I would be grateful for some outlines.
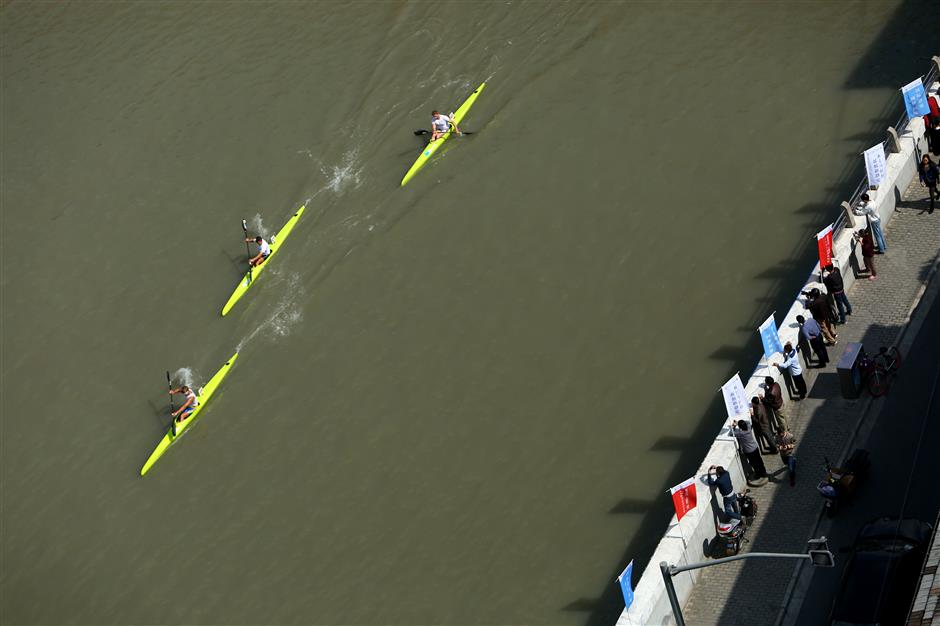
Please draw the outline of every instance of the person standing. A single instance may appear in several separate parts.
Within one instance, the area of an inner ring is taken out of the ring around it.
[[[825,297],[818,288],[813,288],[807,295],[807,307],[810,311],[813,319],[817,322],[821,330],[824,341],[830,345],[836,345],[838,336],[831,325],[830,321],[831,309]]]
[[[874,260],[874,244],[870,232],[866,229],[862,229],[857,232],[855,237],[859,242],[865,267],[861,270],[870,274],[868,277],[869,280],[875,280],[877,276]]]
[[[785,371],[789,373],[795,384],[799,400],[805,399],[807,392],[807,387],[802,372],[802,368],[799,362],[799,357],[791,342],[787,342],[784,346],[783,357],[784,355],[784,362],[775,365],[783,372]]]
[[[840,325],[846,323],[846,316],[852,314],[852,307],[845,293],[843,279],[840,269],[829,263],[825,269],[826,273],[823,280],[828,291],[835,301],[838,311]]]
[[[940,157],[940,115],[935,115],[930,118],[930,122],[927,126],[925,135],[926,134],[930,151],[936,156]]]
[[[756,396],[752,398],[750,410],[751,422],[753,427],[754,435],[760,447],[769,454],[777,454],[777,449],[774,443],[774,431],[771,426],[767,411],[761,402],[760,398]]]
[[[767,478],[766,468],[763,462],[759,446],[755,437],[746,420],[738,420],[732,427],[732,433],[737,440],[743,455],[752,469],[753,477],[757,479]]]
[[[722,496],[724,511],[727,516],[734,519],[742,520],[739,509],[730,474],[721,466],[711,465],[708,471],[707,478],[707,482],[709,486],[717,486],[719,492]]]
[[[762,399],[767,411],[768,416],[771,420],[774,429],[781,427],[788,429],[787,417],[784,408],[784,403],[781,385],[776,382],[772,376],[765,376],[765,392]]]
[[[804,363],[807,367],[811,367],[819,365],[819,362],[814,360],[813,351],[811,346],[806,337],[802,332],[803,324],[799,325],[800,330],[797,335],[797,350],[803,357]]]
[[[880,217],[876,209],[870,201],[870,196],[866,193],[861,194],[861,201],[854,211],[857,216],[865,215],[867,219],[868,225],[880,253],[886,252],[887,246],[883,234]]]
[[[938,193],[938,183],[940,183],[940,170],[937,165],[932,162],[928,155],[924,154],[918,168],[920,183],[928,189],[929,201],[929,208],[928,213],[933,213],[934,209],[935,196],[940,198],[940,193]]]
[[[802,316],[797,316],[796,320],[800,326],[800,333],[808,342],[812,348],[818,360],[818,367],[825,367],[829,361],[828,353],[822,335],[822,331],[820,327],[814,319],[807,320]]]
[[[790,486],[795,486],[796,472],[796,458],[794,454],[795,445],[796,441],[792,434],[782,427],[778,427],[774,440],[782,462],[788,471]]]

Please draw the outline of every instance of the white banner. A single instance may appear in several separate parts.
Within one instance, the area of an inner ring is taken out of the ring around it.
[[[883,146],[879,143],[864,152],[865,165],[869,184],[873,187],[881,184],[885,177],[886,165],[884,150]]]
[[[743,384],[737,372],[733,377],[726,382],[721,388],[727,412],[729,418],[744,417],[749,416],[749,406]]]

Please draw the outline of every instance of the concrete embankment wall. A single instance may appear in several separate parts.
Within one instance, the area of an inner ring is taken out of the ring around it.
[[[621,614],[617,626],[675,624],[659,566],[660,562],[679,565],[707,560],[703,547],[716,535],[716,521],[721,497],[714,495],[703,479],[709,465],[722,465],[731,472],[734,485],[739,490],[747,486],[727,419],[696,472],[698,506],[684,516],[680,527],[674,515],[636,587],[633,605]],[[888,155],[886,177],[878,189],[869,193],[890,239],[890,223],[897,201],[917,174],[916,161],[927,150],[922,117],[910,121],[899,133],[899,151]],[[865,227],[865,219],[845,210],[846,216],[839,220],[845,225],[834,232],[833,255],[835,264],[842,269],[846,290],[855,282],[855,268],[860,267],[860,251],[852,237],[853,232]],[[762,357],[747,379],[742,373],[747,399],[763,392],[763,383],[766,376],[772,376],[786,389],[781,373]],[[810,317],[802,298],[796,298],[781,321],[778,315],[779,333],[782,344],[790,341],[797,346],[798,325],[795,316]],[[680,604],[684,605],[701,570],[681,573],[673,579]],[[808,273],[803,291],[816,287],[824,289],[820,281],[820,268],[818,262]],[[937,83],[931,85],[930,93],[937,93]],[[835,363],[840,350],[831,355]],[[780,362],[781,356],[776,354],[775,361]],[[716,387],[725,381],[716,381]]]

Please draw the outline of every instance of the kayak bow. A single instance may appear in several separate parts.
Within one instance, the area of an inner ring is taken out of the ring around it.
[[[274,256],[278,251],[298,221],[305,209],[305,205],[302,205],[275,236],[270,243],[271,253],[261,264],[254,267],[246,273],[244,277],[239,283],[230,297],[222,309],[221,315],[225,316],[235,304],[256,281],[264,269],[271,263]]]
[[[172,423],[167,433],[154,450],[142,468],[140,473],[143,477],[155,463],[169,448],[173,443],[183,435],[196,420],[238,357],[237,351],[212,377],[200,391],[198,395],[198,407],[180,422],[175,423],[176,429],[175,435]]]
[[[426,163],[431,157],[451,135],[454,130],[449,130],[436,140],[428,143],[401,181],[400,185],[403,186],[411,180],[414,176]],[[463,102],[453,115],[453,122],[458,126],[484,88],[486,83],[484,82]]]

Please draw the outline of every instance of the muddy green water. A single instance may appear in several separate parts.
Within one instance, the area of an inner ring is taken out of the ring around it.
[[[619,611],[613,579],[624,559],[650,550],[669,517],[663,490],[697,463],[722,416],[708,411],[723,380],[757,351],[739,353],[792,270],[786,264],[837,206],[831,190],[880,119],[892,90],[927,67],[901,49],[884,59],[891,82],[855,88],[845,82],[900,10],[898,2],[696,3],[60,3],[8,2],[2,6],[2,497],[0,621],[13,624],[581,624],[608,619]],[[168,425],[165,369],[203,383],[237,347],[241,358],[197,424],[143,479],[138,471]],[[308,198],[307,213],[266,275],[224,320],[218,313],[245,267],[240,220],[274,231]],[[489,84],[463,125],[477,134],[453,141],[405,189],[397,186],[422,144],[410,131],[427,125],[430,108],[452,109],[483,79]]]

